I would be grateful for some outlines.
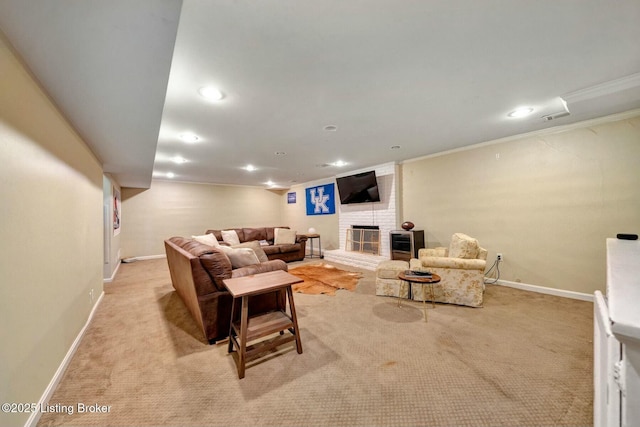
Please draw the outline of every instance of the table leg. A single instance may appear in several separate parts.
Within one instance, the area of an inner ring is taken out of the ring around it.
[[[399,289],[398,302],[398,307],[401,307],[403,298],[402,298],[401,294],[405,284],[406,284],[407,288],[408,296],[407,294],[407,299],[412,300],[412,282],[407,280],[401,280],[401,284]]]
[[[242,299],[241,314],[240,337],[240,347],[238,350],[238,375],[240,379],[244,378],[245,374],[245,364],[247,340],[248,318],[248,296],[243,296]]]
[[[425,290],[426,284],[424,283],[422,283],[422,293],[423,303],[424,319],[426,323],[428,321],[427,318],[426,299],[426,294]]]
[[[235,305],[235,297],[232,301],[231,314],[229,330],[229,336],[228,353],[231,353],[233,350],[233,339],[232,341],[234,313]]]
[[[298,354],[302,354],[303,353],[299,331],[298,327],[297,318],[293,296],[292,287],[288,285],[287,292],[293,325],[294,333],[296,341],[296,346]]]
[[[431,297],[432,304],[432,308],[436,309],[435,308],[435,298],[434,287],[434,283],[430,283]]]

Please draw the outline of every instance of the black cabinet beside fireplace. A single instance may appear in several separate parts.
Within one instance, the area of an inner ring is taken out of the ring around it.
[[[408,231],[402,230],[390,231],[390,238],[391,260],[403,260],[408,261],[412,258],[418,258],[418,250],[425,247],[424,232],[423,230],[412,230]]]

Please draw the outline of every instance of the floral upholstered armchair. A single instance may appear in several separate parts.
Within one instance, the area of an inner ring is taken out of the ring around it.
[[[449,248],[441,247],[430,249],[420,249],[418,253],[418,259],[410,259],[410,270],[427,271],[441,276],[441,281],[433,285],[436,302],[448,303],[476,307],[481,307],[483,303],[484,281],[484,273],[486,266],[487,250],[481,247],[477,240],[462,233],[454,233]],[[423,293],[420,286],[413,286],[412,291],[414,300],[422,301]]]

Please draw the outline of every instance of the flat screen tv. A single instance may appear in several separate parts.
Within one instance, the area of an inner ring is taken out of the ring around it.
[[[369,171],[352,175],[336,178],[336,181],[341,204],[361,203],[370,202],[379,202],[380,199],[375,171]]]

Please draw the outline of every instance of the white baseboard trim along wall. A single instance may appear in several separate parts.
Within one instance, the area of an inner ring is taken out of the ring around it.
[[[25,424],[25,427],[35,427],[37,424],[41,416],[40,408],[45,407],[48,403],[59,383],[71,360],[78,348],[88,327],[92,320],[97,309],[101,302],[105,292],[102,292],[96,302],[91,311],[85,324],[72,344],[46,389],[38,402],[38,410],[31,413]]]
[[[142,256],[127,258],[123,259],[122,262],[126,263],[130,262],[148,260],[155,259],[166,258],[166,254],[159,254],[161,255],[156,255]]]
[[[546,294],[568,298],[593,302],[595,297],[591,294],[587,294],[578,292],[540,286],[522,283],[503,280],[499,280],[495,283],[498,285],[505,286],[528,291]]]
[[[105,278],[103,281],[103,283],[111,283],[114,279],[116,275],[121,264],[121,261],[118,261],[118,263],[112,274],[110,278]]]

